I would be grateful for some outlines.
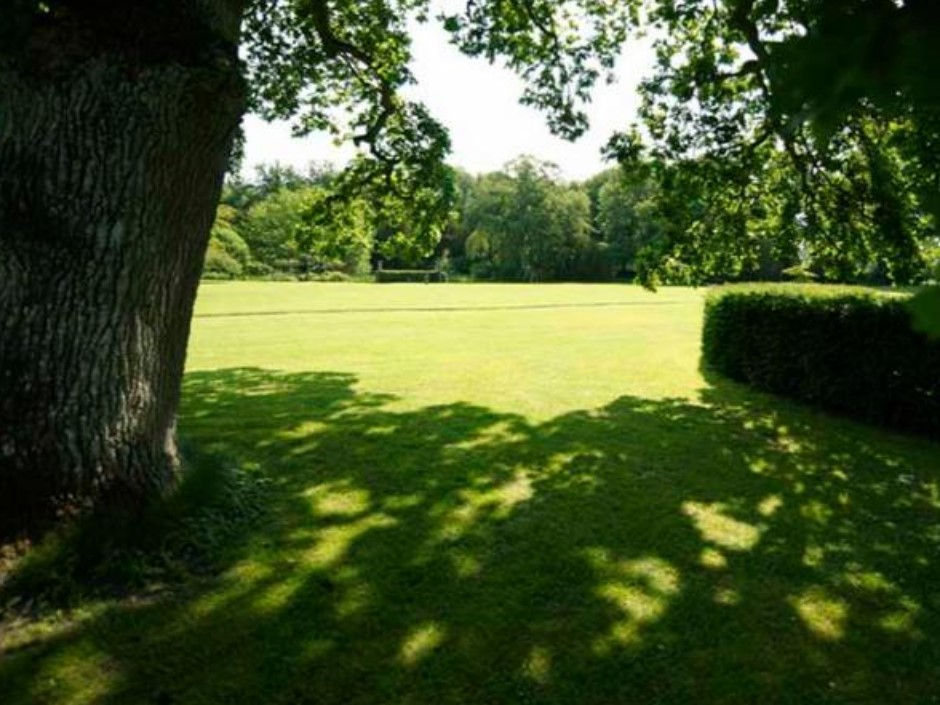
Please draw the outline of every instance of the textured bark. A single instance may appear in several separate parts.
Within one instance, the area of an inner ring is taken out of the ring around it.
[[[132,507],[172,487],[179,471],[174,425],[194,299],[213,217],[233,138],[243,107],[242,85],[234,56],[207,52],[205,60],[178,63],[121,53],[111,45],[97,53],[92,46],[68,46],[63,34],[62,47],[43,37],[42,61],[0,60],[0,534],[36,527],[56,515],[107,503]]]

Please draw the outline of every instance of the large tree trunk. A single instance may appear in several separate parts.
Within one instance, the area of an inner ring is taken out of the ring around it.
[[[174,425],[193,305],[211,225],[233,139],[243,108],[243,86],[233,51],[205,51],[197,62],[192,51],[184,61],[147,51],[146,45],[98,44],[93,24],[77,30],[72,17],[66,27],[51,25],[45,36],[37,30],[26,52],[12,58],[0,56],[0,534],[39,527],[54,516],[104,504],[133,507],[172,488],[179,470]]]

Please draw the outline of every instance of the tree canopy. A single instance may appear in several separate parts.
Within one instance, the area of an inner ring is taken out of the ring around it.
[[[429,22],[437,6],[427,0],[315,1],[278,0],[249,6],[244,42],[252,108],[267,118],[293,119],[297,134],[324,130],[363,149],[341,181],[357,193],[368,191],[373,202],[391,202],[408,199],[410,216],[424,217],[423,233],[443,224],[455,197],[449,175],[442,165],[451,145],[446,131],[429,113],[424,105],[401,98],[400,89],[415,80],[409,68],[410,53],[409,22]],[[527,0],[508,2],[469,2],[462,11],[436,12],[436,16],[464,52],[493,61],[500,57],[526,79],[528,87],[521,100],[545,111],[551,128],[560,135],[574,139],[588,128],[584,105],[597,81],[611,72],[634,16],[632,3]]]
[[[651,178],[683,192],[675,200],[693,208],[668,237],[669,247],[647,248],[642,277],[652,284],[659,266],[679,255],[706,278],[720,267],[753,268],[757,250],[807,248],[828,271],[845,273],[866,263],[901,281],[918,265],[940,208],[940,98],[932,70],[940,64],[940,46],[932,39],[940,25],[940,9],[931,0],[624,0],[508,0],[442,4],[424,0],[164,0],[148,3],[64,0],[14,0],[0,39],[35,59],[44,25],[73,22],[77,35],[105,27],[119,48],[122,28],[135,27],[135,61],[203,61],[225,43],[239,43],[250,108],[265,117],[291,119],[298,134],[326,131],[361,148],[360,155],[338,179],[337,193],[355,193],[387,208],[391,222],[403,199],[420,235],[438,235],[457,196],[444,160],[450,148],[447,132],[422,104],[403,99],[400,90],[415,80],[410,70],[409,22],[440,21],[463,52],[505,64],[526,79],[522,101],[544,111],[552,131],[567,138],[578,138],[588,126],[584,107],[596,82],[610,75],[625,41],[646,31],[655,36],[659,64],[645,84],[641,131],[612,138],[609,153],[625,161],[636,156],[639,141],[656,165]]]
[[[940,182],[936,148],[940,111],[935,82],[928,78],[940,61],[931,33],[938,28],[937,3],[883,0],[805,0],[785,3],[742,0],[707,2],[647,2],[648,22],[656,34],[657,65],[654,74],[644,82],[640,126],[610,141],[610,152],[626,163],[643,163],[673,199],[665,245],[647,255],[641,274],[646,283],[655,283],[664,264],[677,257],[691,264],[701,281],[721,272],[731,275],[761,268],[768,257],[813,264],[832,278],[850,278],[867,269],[889,281],[908,282],[924,269],[925,252],[936,243]]]
[[[543,110],[554,132],[575,139],[588,127],[584,106],[596,82],[610,73],[626,40],[648,30],[657,38],[658,68],[644,84],[640,132],[612,139],[610,153],[626,161],[635,156],[638,134],[645,145],[645,180],[658,183],[669,216],[641,253],[640,276],[653,285],[674,261],[686,262],[700,281],[811,264],[832,279],[870,278],[908,282],[926,267],[925,251],[936,243],[936,214],[940,204],[940,92],[931,76],[940,59],[931,31],[940,27],[936,3],[922,0],[804,0],[793,2],[758,0],[632,0],[624,2],[516,0],[451,4],[440,13],[432,2],[280,2],[251,4],[245,39],[252,107],[267,117],[294,118],[298,131],[327,130],[367,149],[340,181],[359,191],[371,187],[376,203],[404,199],[422,204],[423,232],[438,233],[457,194],[441,163],[449,148],[447,134],[422,105],[402,100],[397,91],[414,79],[409,70],[408,21],[440,20],[464,53],[504,62],[527,80],[522,101]]]

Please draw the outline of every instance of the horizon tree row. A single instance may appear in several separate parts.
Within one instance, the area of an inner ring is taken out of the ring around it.
[[[745,167],[728,159],[669,160],[659,157],[612,167],[581,183],[564,181],[555,165],[530,156],[517,157],[500,171],[475,176],[456,167],[447,174],[454,195],[450,216],[441,228],[421,237],[411,228],[407,204],[400,205],[396,216],[375,208],[363,196],[337,197],[337,170],[329,164],[313,164],[306,173],[276,163],[259,165],[253,178],[232,178],[225,187],[212,232],[204,276],[208,278],[287,278],[340,280],[386,269],[441,269],[450,275],[484,281],[629,281],[639,278],[646,283],[683,285],[732,281],[818,280],[823,282],[906,285],[940,280],[940,245],[932,216],[918,207],[917,194],[901,178],[905,168],[894,141],[885,137],[881,142],[845,140],[841,162],[834,164],[812,201],[812,219],[803,211],[802,192],[784,155],[770,146]],[[720,247],[727,235],[732,232],[736,248]],[[887,186],[876,179],[893,179]]]

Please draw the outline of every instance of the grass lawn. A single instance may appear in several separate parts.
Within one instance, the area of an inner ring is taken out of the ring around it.
[[[668,288],[655,295],[620,286],[237,284],[204,285],[195,322],[180,427],[197,469],[235,466],[264,479],[261,518],[225,534],[214,550],[213,571],[119,600],[88,600],[71,614],[8,622],[0,638],[0,704],[22,703],[521,704],[777,703],[920,704],[940,702],[940,443],[884,432],[703,376],[698,365],[703,292]]]

